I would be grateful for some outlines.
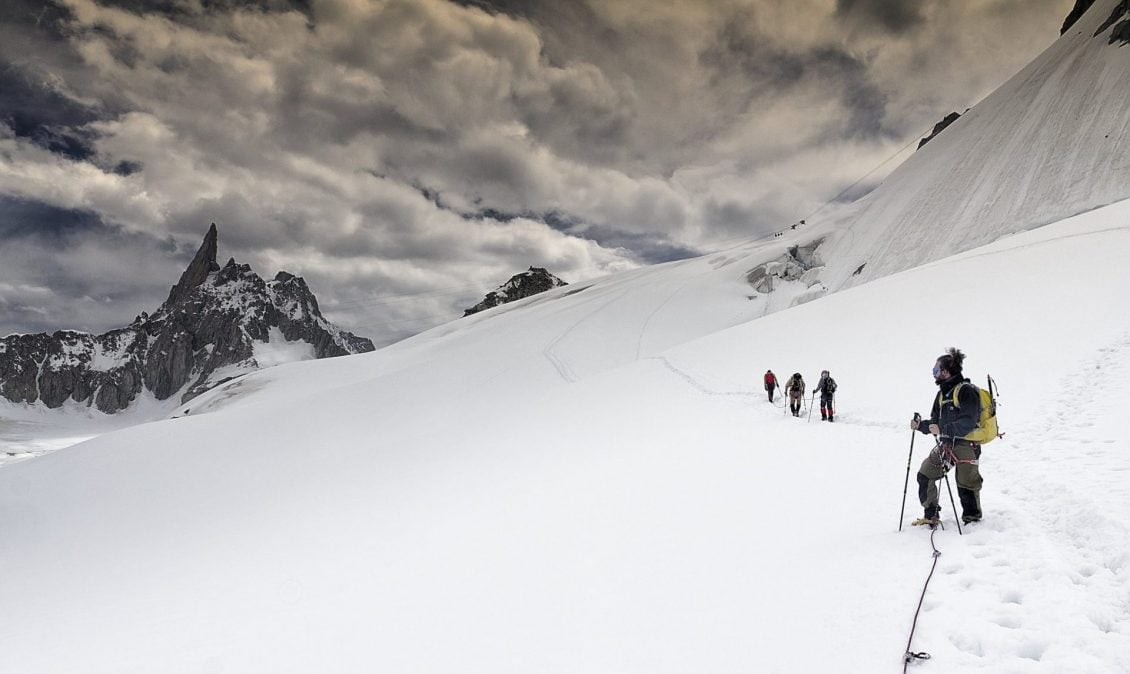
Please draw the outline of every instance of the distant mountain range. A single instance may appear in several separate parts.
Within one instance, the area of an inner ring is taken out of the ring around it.
[[[52,409],[62,406],[68,399],[93,406],[108,415],[126,408],[146,391],[161,401],[180,394],[181,403],[217,384],[250,371],[284,361],[333,357],[375,350],[371,341],[335,327],[321,315],[316,298],[302,278],[280,271],[272,281],[265,281],[247,266],[231,259],[221,268],[216,261],[218,229],[212,224],[199,250],[163,304],[152,314],[141,313],[130,325],[98,335],[68,330],[35,334],[15,334],[0,339],[0,396],[14,403],[40,403]]]

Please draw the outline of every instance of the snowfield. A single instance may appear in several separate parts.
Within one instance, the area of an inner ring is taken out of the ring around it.
[[[958,534],[945,499],[946,528],[934,537],[941,554],[910,649],[934,656],[921,671],[1106,672],[1130,671],[1129,452],[1117,415],[1130,399],[1130,323],[1122,296],[1130,275],[1122,259],[1130,239],[1130,203],[1122,203],[682,343],[693,322],[757,304],[739,292],[746,265],[703,258],[609,279],[579,293],[570,288],[490,311],[371,354],[287,365],[244,377],[189,404],[188,416],[126,429],[0,471],[0,604],[6,607],[0,638],[4,672],[478,672],[899,671],[918,599],[933,562],[928,532],[897,524],[914,411],[927,411],[935,390],[928,370],[944,347],[956,344],[968,352],[967,374],[980,381],[988,371],[1000,382],[1003,439],[987,446],[983,457],[985,521]],[[840,384],[836,424],[788,417],[759,391],[766,368],[810,379],[827,367]],[[916,468],[931,444],[918,435],[912,459]],[[1088,271],[1065,271],[1064,260],[1088,260]],[[919,514],[912,487],[905,522]]]
[[[152,416],[169,416],[0,468],[0,673],[580,673],[899,672],[908,647],[933,657],[910,664],[912,672],[1130,673],[1130,443],[1120,421],[1130,403],[1130,264],[1130,165],[1125,151],[1130,115],[1123,86],[1130,50],[1089,36],[1120,0],[1099,0],[1078,24],[1031,65],[913,156],[847,215],[721,252],[571,285],[464,318],[369,354],[281,365],[232,380],[180,406],[152,403]],[[896,520],[912,455],[905,523],[920,515],[912,475],[933,445],[907,423],[934,400],[932,364],[948,345],[966,351],[966,375],[981,385],[988,373],[999,383],[1002,439],[986,445],[982,458],[984,521],[959,532],[943,487],[944,530],[931,534]],[[770,367],[781,378],[800,371],[811,387],[826,368],[839,384],[835,424],[789,416],[761,391],[761,376]],[[52,423],[38,410],[0,406],[0,437],[12,438],[12,423]],[[28,431],[13,448],[34,453],[69,442]],[[86,412],[69,409],[58,432],[78,436]]]

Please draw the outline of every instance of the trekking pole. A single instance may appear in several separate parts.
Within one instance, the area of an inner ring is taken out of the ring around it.
[[[956,508],[956,503],[954,500],[952,491],[948,477],[948,468],[943,476],[944,476],[951,501],[951,505],[953,508],[955,519],[959,533],[959,535],[963,535],[961,523],[961,520],[958,516]]]
[[[812,412],[814,405],[815,396],[815,392],[813,392],[812,397],[812,402],[808,408],[808,417],[807,421],[810,422],[811,420]]]
[[[913,429],[909,452],[906,472],[906,476],[904,482],[904,491],[902,501],[902,506],[900,512],[900,517],[899,530],[901,533],[903,521],[905,514],[905,502],[908,489],[909,475],[911,467],[914,442],[917,433],[917,429]],[[913,418],[916,423],[921,421],[920,414],[915,413]]]

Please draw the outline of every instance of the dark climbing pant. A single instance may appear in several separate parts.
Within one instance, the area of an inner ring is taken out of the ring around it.
[[[766,387],[769,402],[773,402],[774,396],[774,391],[775,391],[774,387]]]
[[[822,419],[833,417],[833,394],[822,393],[820,399],[820,410]]]
[[[956,460],[956,480],[958,493],[962,508],[962,519],[966,522],[981,520],[982,514],[979,494],[983,483],[978,463],[981,450],[979,446],[960,443],[955,445],[944,443],[930,452],[921,465],[917,477],[919,489],[919,498],[926,518],[937,518],[940,511],[937,481],[947,473],[947,464],[942,457],[951,450]]]

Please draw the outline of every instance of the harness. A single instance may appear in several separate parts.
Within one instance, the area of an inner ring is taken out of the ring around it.
[[[938,446],[939,454],[944,461],[952,465],[979,465],[979,459],[962,459],[958,458],[953,450],[954,444],[958,445],[967,446],[976,449],[979,445],[970,441],[959,439],[951,439],[953,440],[940,441]]]

